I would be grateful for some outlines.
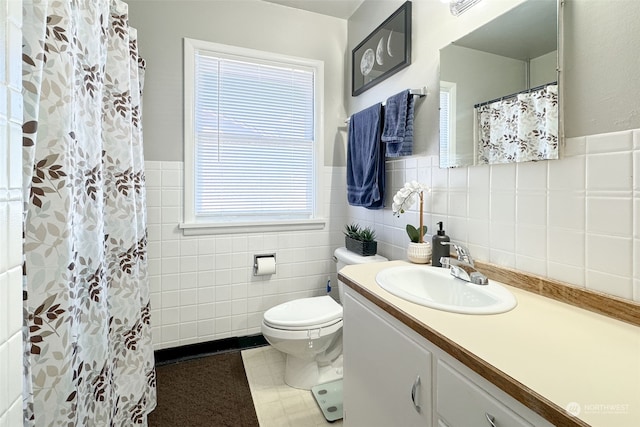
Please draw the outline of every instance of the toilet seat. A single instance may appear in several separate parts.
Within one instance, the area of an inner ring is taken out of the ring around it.
[[[343,326],[343,321],[340,319],[333,324],[328,326],[311,326],[306,328],[296,329],[286,329],[274,327],[271,326],[264,321],[262,322],[261,329],[263,335],[268,336],[272,339],[282,340],[292,343],[298,341],[308,343],[310,339],[316,340],[324,338],[341,331]]]
[[[272,328],[286,330],[305,330],[323,328],[330,326],[342,321],[343,310],[341,305],[336,302],[331,296],[327,296],[305,298],[297,299],[280,304],[268,310],[264,313],[264,323]]]

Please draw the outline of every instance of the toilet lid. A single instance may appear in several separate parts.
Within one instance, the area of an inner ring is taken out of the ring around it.
[[[294,300],[283,303],[271,308],[264,313],[264,321],[269,325],[276,328],[285,329],[302,329],[323,327],[328,326],[342,319],[343,311],[342,306],[337,303],[333,298],[328,296],[304,298]]]

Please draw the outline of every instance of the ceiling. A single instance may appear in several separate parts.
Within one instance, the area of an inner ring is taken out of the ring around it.
[[[524,2],[502,15],[453,43],[465,47],[521,60],[536,58],[557,49],[557,5],[555,0],[537,0]]]
[[[262,0],[269,2],[326,15],[344,19],[348,19],[364,0]]]

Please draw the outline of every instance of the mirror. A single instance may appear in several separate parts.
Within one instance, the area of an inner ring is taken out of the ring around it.
[[[486,24],[440,50],[440,168],[467,166],[478,164],[533,160],[508,157],[493,160],[482,155],[483,141],[481,131],[485,124],[479,116],[480,107],[495,102],[525,96],[517,94],[533,93],[552,84],[549,90],[556,90],[555,101],[557,110],[558,52],[558,0],[527,0]],[[556,127],[555,142],[557,159],[557,113],[553,119]]]

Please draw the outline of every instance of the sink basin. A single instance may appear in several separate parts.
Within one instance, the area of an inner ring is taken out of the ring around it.
[[[414,303],[432,308],[451,312],[469,314],[494,314],[506,312],[514,308],[517,303],[514,295],[505,287],[494,281],[490,280],[488,285],[479,285],[466,282],[451,275],[449,269],[425,266],[400,266],[381,270],[375,278],[378,285],[395,296]]]

